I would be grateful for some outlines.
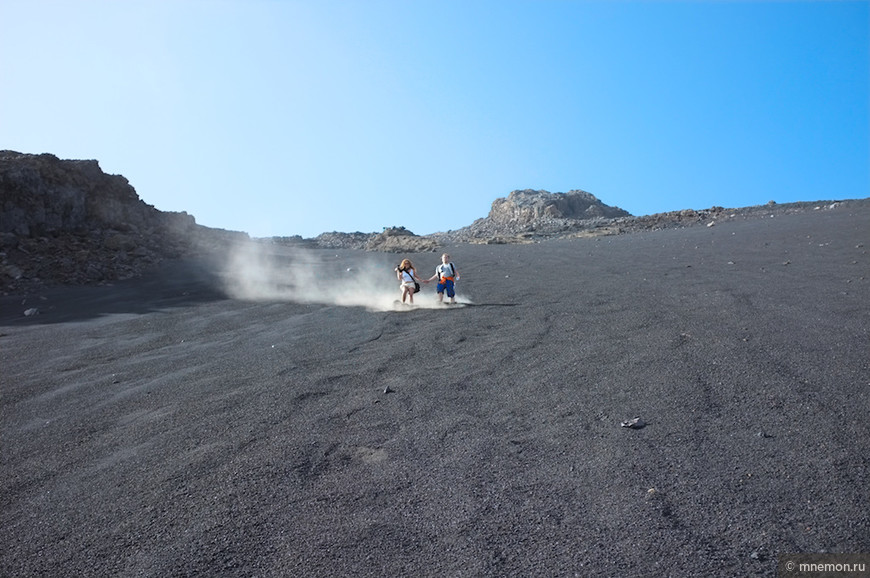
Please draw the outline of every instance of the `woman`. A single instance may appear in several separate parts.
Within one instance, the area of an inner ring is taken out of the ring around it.
[[[402,293],[402,303],[405,303],[407,297],[412,305],[414,301],[413,296],[415,292],[417,279],[415,273],[414,267],[412,263],[409,259],[404,259],[399,266],[395,269],[397,274],[397,278],[400,282],[400,289]]]

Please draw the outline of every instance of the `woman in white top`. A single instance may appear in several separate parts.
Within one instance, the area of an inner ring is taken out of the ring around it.
[[[400,289],[402,293],[402,303],[405,303],[407,297],[412,305],[414,301],[413,296],[416,290],[416,284],[418,280],[416,277],[414,267],[412,263],[409,259],[404,259],[399,266],[395,269],[397,274],[397,278],[400,282]]]

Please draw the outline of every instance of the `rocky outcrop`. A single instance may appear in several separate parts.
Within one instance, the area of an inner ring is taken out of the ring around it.
[[[531,190],[517,190],[510,193],[508,197],[495,200],[487,217],[477,220],[470,226],[452,232],[435,234],[433,238],[442,242],[505,243],[532,242],[546,238],[571,235],[583,231],[593,230],[610,224],[614,219],[631,217],[629,213],[619,208],[606,205],[589,192],[574,190],[565,193]]]
[[[404,227],[391,227],[386,229],[381,233],[374,236],[367,241],[365,249],[371,251],[377,251],[394,253],[423,252],[435,251],[438,247],[438,243],[427,237],[421,237],[414,234]]]
[[[153,221],[155,209],[141,201],[133,188],[123,176],[104,174],[95,160],[62,161],[51,154],[27,155],[4,150],[0,155],[0,189],[3,201],[0,210],[0,233],[11,233],[24,238],[75,232],[82,233],[97,226],[119,227],[127,231],[141,230]],[[184,213],[172,217],[182,228],[193,223],[193,219]]]
[[[538,226],[549,221],[566,220],[577,221],[630,216],[629,213],[619,208],[606,205],[590,193],[579,190],[573,190],[566,193],[551,193],[547,191],[519,190],[510,193],[507,198],[500,198],[493,202],[488,218],[492,224],[510,227],[534,225]]]
[[[418,236],[404,227],[386,227],[382,233],[364,233],[360,232],[348,233],[334,232],[324,233],[305,243],[307,247],[333,249],[337,248],[396,253],[421,252],[436,251],[440,245],[434,238],[427,236]],[[294,242],[274,238],[273,241],[281,244],[302,246],[302,243],[294,238]]]
[[[96,160],[61,160],[50,154],[33,155],[0,150],[0,287],[7,292],[54,284],[100,283],[137,276],[147,267],[165,259],[191,254],[241,238],[248,238],[245,234],[206,228],[196,224],[194,218],[186,213],[162,212],[142,201],[125,177],[103,173]]]
[[[312,239],[313,247],[333,249],[337,248],[356,249],[364,249],[369,240],[376,234],[370,233],[355,232],[351,233],[335,232],[329,232],[323,233]]]

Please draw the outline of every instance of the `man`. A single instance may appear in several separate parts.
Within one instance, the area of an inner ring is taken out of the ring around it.
[[[438,296],[438,302],[442,304],[445,290],[450,300],[450,304],[455,304],[455,288],[454,284],[459,278],[454,265],[450,260],[449,254],[444,253],[441,258],[443,263],[436,267],[434,275],[426,281],[429,282],[437,278],[438,282],[436,289]]]

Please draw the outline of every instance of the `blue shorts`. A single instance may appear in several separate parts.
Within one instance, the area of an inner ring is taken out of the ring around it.
[[[453,298],[455,297],[454,283],[453,280],[445,279],[437,284],[436,290],[439,294],[444,292],[446,288],[446,290],[448,297]]]

